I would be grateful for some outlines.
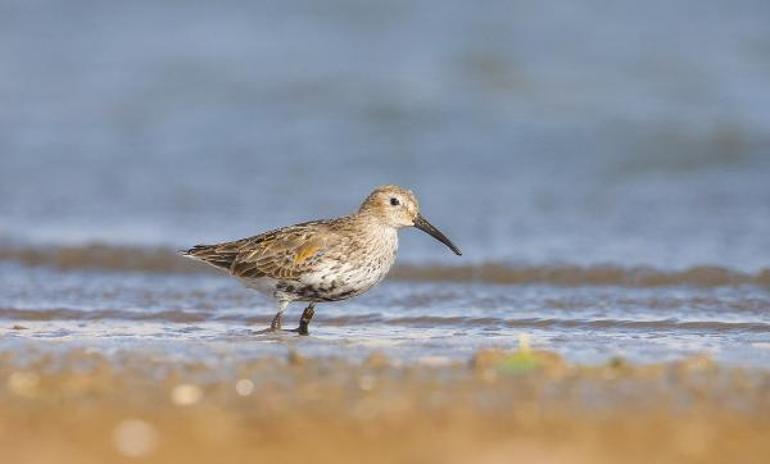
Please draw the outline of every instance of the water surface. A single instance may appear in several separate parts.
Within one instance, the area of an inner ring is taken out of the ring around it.
[[[651,361],[704,351],[729,362],[769,366],[770,197],[770,3],[763,1],[680,0],[664,2],[532,2],[392,1],[366,5],[350,2],[155,1],[112,2],[0,1],[0,344],[18,353],[85,345],[106,351],[151,346],[192,358],[221,349],[242,357],[284,352],[290,347],[355,357],[379,348],[406,358],[433,356],[460,358],[483,346],[515,346],[525,333],[534,345],[557,350],[576,360],[597,361],[616,355]],[[248,332],[273,316],[270,305],[221,276],[186,267],[169,250],[247,236],[281,225],[349,213],[376,184],[397,183],[415,189],[426,215],[466,252],[460,259],[417,230],[403,232],[396,278],[364,297],[342,305],[320,305],[312,337],[254,337]]]
[[[319,305],[309,338],[292,334],[256,335],[252,332],[267,326],[275,311],[272,305],[231,279],[214,274],[168,274],[103,271],[59,271],[2,264],[0,268],[0,350],[54,352],[76,348],[90,348],[106,354],[151,349],[186,359],[217,359],[224,354],[239,359],[286,354],[288,350],[298,350],[306,355],[333,356],[359,360],[379,350],[402,362],[433,358],[447,362],[468,360],[479,348],[516,348],[524,337],[535,348],[561,352],[571,361],[600,364],[614,355],[642,362],[658,362],[696,354],[710,354],[717,360],[742,365],[770,367],[770,292],[752,286],[708,287],[676,286],[662,287],[519,285],[497,285],[480,282],[459,283],[391,281],[362,297],[346,303]],[[287,313],[286,325],[291,327],[298,319],[303,305],[295,303]]]

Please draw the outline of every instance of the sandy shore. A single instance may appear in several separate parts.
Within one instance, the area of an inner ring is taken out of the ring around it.
[[[392,462],[490,463],[505,462],[767,462],[770,454],[770,372],[718,366],[705,356],[659,365],[630,365],[618,359],[601,366],[570,365],[555,353],[483,351],[464,363],[429,357],[410,364],[399,364],[378,353],[361,363],[332,359],[308,359],[297,353],[247,362],[221,359],[218,365],[120,353],[109,357],[82,349],[63,354],[20,357],[13,353],[0,353],[0,453],[8,463],[203,462]]]

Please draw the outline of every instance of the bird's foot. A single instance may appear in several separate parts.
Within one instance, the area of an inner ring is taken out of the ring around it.
[[[269,327],[265,329],[253,332],[255,335],[266,334],[274,333],[282,331],[282,314],[280,311],[273,319]]]
[[[309,335],[309,325],[315,313],[313,304],[311,304],[307,307],[306,307],[300,319],[299,326],[295,329],[289,331],[295,332],[301,335]]]
[[[269,329],[272,331],[280,331],[282,327],[282,312],[278,312],[272,321]]]
[[[278,333],[282,331],[282,329],[278,328],[268,327],[266,328],[261,330],[257,330],[252,332],[253,335],[261,335]]]
[[[310,303],[304,310],[299,322],[299,326],[295,329],[282,329],[282,314],[277,314],[268,328],[254,332],[255,335],[269,334],[283,332],[287,332],[296,333],[300,335],[309,335],[309,325],[315,313],[314,304]]]
[[[292,333],[296,333],[299,335],[310,335],[306,324],[300,323],[300,326],[294,329],[280,329],[276,328],[268,327],[264,329],[251,332],[254,335],[267,335],[271,334]]]

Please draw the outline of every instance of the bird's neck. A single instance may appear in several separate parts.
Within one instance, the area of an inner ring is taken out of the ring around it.
[[[357,228],[366,236],[365,240],[377,241],[383,244],[396,248],[398,243],[398,228],[392,226],[384,222],[374,215],[364,212],[360,212],[352,216],[352,220],[357,224]]]

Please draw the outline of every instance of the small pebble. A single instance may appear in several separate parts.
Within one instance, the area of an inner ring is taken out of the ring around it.
[[[358,384],[360,389],[364,391],[371,391],[374,387],[376,383],[376,379],[371,375],[362,375],[359,380]]]
[[[390,366],[390,361],[387,356],[381,352],[377,351],[367,357],[363,364],[365,367],[372,368],[382,368]]]
[[[247,379],[241,379],[236,382],[235,389],[238,395],[243,396],[247,396],[254,392],[254,384],[251,380]]]
[[[300,366],[304,365],[306,361],[305,357],[304,357],[296,351],[294,350],[290,350],[288,354],[288,361],[290,365],[296,366]]]
[[[134,458],[143,457],[151,453],[157,447],[157,432],[154,426],[141,419],[128,419],[119,423],[115,428],[112,435],[114,445],[119,452],[125,456]]]
[[[192,384],[179,384],[172,391],[171,398],[173,403],[180,406],[189,406],[197,403],[203,398],[203,391],[199,386]]]
[[[35,395],[39,382],[39,377],[37,374],[30,372],[22,372],[18,371],[12,373],[7,380],[7,386],[9,390],[18,395],[21,396],[31,397]]]

